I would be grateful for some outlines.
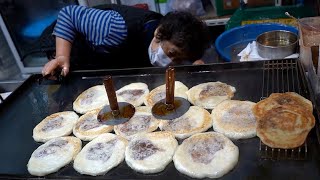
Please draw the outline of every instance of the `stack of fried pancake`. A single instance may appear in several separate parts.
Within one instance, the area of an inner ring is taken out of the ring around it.
[[[261,140],[265,144],[273,148],[278,148],[289,149],[298,147],[302,145],[305,141],[310,130],[314,127],[315,123],[315,119],[312,113],[312,103],[308,100],[296,93],[292,92],[287,92],[285,93],[273,93],[267,98],[261,101],[256,104],[253,110],[257,120],[257,135]]]

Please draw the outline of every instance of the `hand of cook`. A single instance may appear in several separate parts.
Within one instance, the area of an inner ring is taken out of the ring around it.
[[[67,75],[69,71],[70,63],[69,57],[63,56],[59,56],[54,59],[53,59],[47,63],[45,65],[42,70],[42,75],[45,76],[49,74],[51,74],[51,78],[54,75],[55,71],[60,70],[61,70],[61,74],[62,76],[66,76]]]

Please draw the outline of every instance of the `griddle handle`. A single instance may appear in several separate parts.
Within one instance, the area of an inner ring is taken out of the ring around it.
[[[111,76],[106,76],[104,80],[104,84],[107,94],[109,102],[110,108],[112,111],[113,116],[115,116],[119,115],[120,112],[119,109],[117,98],[114,87],[113,83],[112,78]]]
[[[170,110],[174,109],[174,97],[175,81],[175,72],[173,67],[169,67],[166,71],[166,101],[167,109]]]

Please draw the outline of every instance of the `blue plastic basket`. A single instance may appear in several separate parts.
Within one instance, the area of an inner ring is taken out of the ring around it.
[[[222,58],[224,60],[229,62],[232,59],[237,59],[237,54],[247,46],[247,44],[255,40],[256,40],[257,36],[265,32],[275,30],[286,30],[298,34],[298,30],[294,27],[281,24],[269,23],[267,24],[254,24],[242,26],[231,29],[224,32],[216,39],[215,44],[216,49],[218,53]]]

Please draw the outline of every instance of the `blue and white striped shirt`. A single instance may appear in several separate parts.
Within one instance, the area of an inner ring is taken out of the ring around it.
[[[127,28],[125,22],[123,18],[118,12],[111,10],[102,10],[75,5],[71,5],[63,8],[59,13],[56,25],[53,32],[53,35],[64,39],[70,42],[74,41],[76,31],[84,35],[87,41],[94,46],[99,46],[116,47],[123,43],[127,36]]]

